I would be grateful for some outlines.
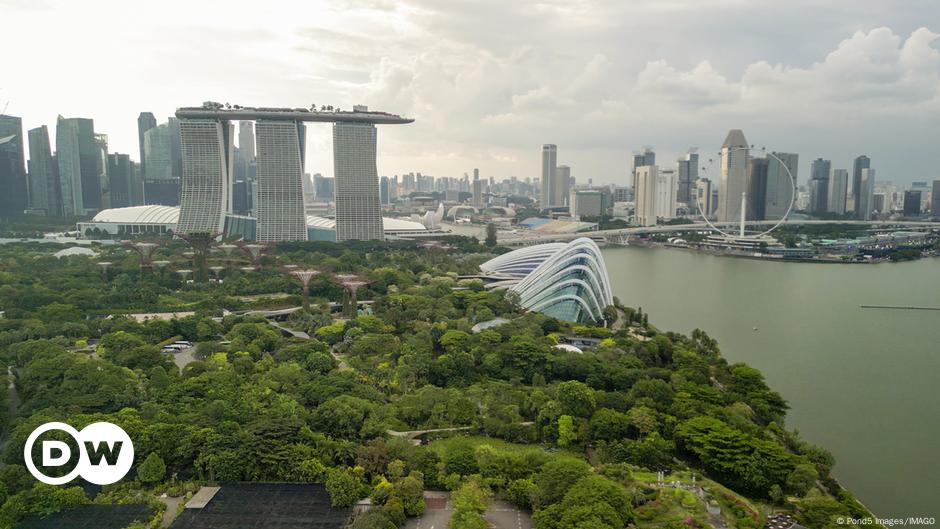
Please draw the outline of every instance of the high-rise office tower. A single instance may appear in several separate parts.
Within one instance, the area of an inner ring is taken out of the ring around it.
[[[28,135],[30,157],[28,162],[29,176],[29,208],[38,212],[51,216],[61,215],[61,206],[58,193],[59,189],[56,161],[52,154],[48,130],[46,125],[29,130]]]
[[[238,145],[240,155],[249,163],[254,163],[256,156],[256,145],[254,127],[255,122],[244,120],[239,122]]]
[[[865,207],[860,207],[860,205],[865,199],[866,193],[870,194],[874,192],[872,189],[870,193],[866,190],[862,188],[862,170],[871,168],[871,161],[869,157],[865,155],[860,155],[854,159],[853,163],[852,184],[853,201],[855,209],[855,219],[868,220],[871,214],[871,202],[868,203],[867,218],[865,212]]]
[[[920,215],[921,211],[921,198],[922,194],[920,190],[907,190],[904,192],[903,207],[903,216],[908,217],[916,217]]]
[[[357,240],[380,240],[384,239],[376,161],[376,127],[373,123],[350,122],[336,122],[333,126],[333,135],[336,217],[336,241]]]
[[[382,176],[380,180],[380,203],[383,205],[387,205],[391,204],[390,196],[390,187],[391,183],[389,178],[386,176]]]
[[[182,170],[182,148],[180,130],[180,121],[176,117],[172,116],[168,118],[167,124],[170,134],[170,147],[171,169],[173,177],[178,183],[178,190],[181,186]]]
[[[635,199],[635,223],[640,226],[655,226],[657,221],[656,210],[656,188],[658,173],[658,168],[654,165],[635,167],[636,178]]]
[[[675,217],[677,207],[676,200],[678,182],[676,172],[672,170],[657,170],[655,181],[654,196],[654,209],[655,217],[667,220],[671,219]]]
[[[96,158],[96,170],[98,175],[99,185],[100,201],[99,208],[103,210],[113,207],[111,203],[110,188],[110,177],[108,173],[108,138],[106,134],[95,134]]]
[[[542,164],[540,204],[543,209],[557,205],[557,197],[554,196],[555,188],[554,183],[556,178],[557,164],[557,146],[553,144],[543,144],[541,147]]]
[[[0,115],[0,217],[5,218],[22,215],[28,204],[28,186],[26,177],[23,129],[21,118],[7,115]]]
[[[153,113],[149,112],[141,112],[138,117],[137,121],[138,125],[139,155],[140,164],[142,173],[145,173],[145,133],[151,129],[157,126],[157,122]]]
[[[133,198],[133,187],[135,184],[134,169],[134,165],[129,155],[125,154],[114,153],[108,155],[108,170],[110,197],[110,207],[115,208],[126,207],[134,205]]]
[[[212,119],[180,119],[180,130],[184,160],[179,222],[177,228],[179,233],[199,233],[222,234],[226,215],[232,212],[232,181],[231,176],[233,171],[234,129],[230,121]]]
[[[305,147],[305,125],[301,122],[281,120],[260,120],[256,121],[257,169],[257,241],[263,243],[285,241],[307,240],[306,220],[304,208],[302,179]]]
[[[795,186],[798,176],[798,165],[799,159],[797,154],[793,153],[774,152],[768,158],[766,193],[764,212],[764,219],[778,220],[783,218],[795,196],[796,191]],[[789,174],[793,176],[792,181]]]
[[[831,161],[818,158],[811,163],[811,171],[809,185],[810,196],[809,213],[815,215],[822,215],[828,212],[828,203],[829,178],[831,171]]]
[[[844,169],[832,169],[829,180],[828,201],[828,211],[840,215],[844,215],[846,211],[848,188],[848,171]]]
[[[475,179],[472,184],[472,206],[478,208],[482,208],[484,204],[483,199],[483,193],[484,181],[477,179]]]
[[[712,182],[706,178],[701,178],[696,181],[695,195],[695,210],[699,215],[710,216],[714,210],[715,205],[713,201],[713,195]]]
[[[569,205],[571,184],[571,171],[569,166],[565,165],[556,166],[552,193],[555,201],[554,205],[561,206]]]
[[[153,127],[144,134],[144,156],[142,166],[144,170],[144,200],[146,204],[158,204],[171,206],[180,205],[180,179],[175,174],[174,166],[175,162],[173,152],[173,130],[168,123]]]
[[[767,157],[755,157],[749,161],[747,185],[746,211],[745,214],[747,220],[765,220],[766,216],[767,186],[768,188],[768,172],[771,158]]]
[[[742,131],[738,129],[731,129],[728,134],[721,149],[718,209],[717,217],[720,222],[736,222],[740,220],[741,216],[742,199],[747,188],[747,170],[749,155],[749,146]]]
[[[698,178],[699,160],[699,156],[697,152],[691,151],[677,159],[678,186],[677,195],[677,201],[688,204],[693,212],[694,210],[692,203],[695,198],[695,186]]]
[[[932,183],[931,200],[930,213],[932,218],[940,218],[940,180],[934,180]]]
[[[861,168],[860,173],[859,186],[857,187],[856,198],[856,218],[862,220],[871,220],[872,214],[875,177],[875,170],[870,168]]]
[[[643,152],[634,152],[633,159],[632,186],[635,191],[637,184],[637,169],[640,167],[656,165],[656,156],[651,147],[644,147]]]
[[[66,118],[59,116],[57,121],[56,136],[56,151],[63,215],[68,216],[83,215],[101,209],[101,188],[99,178],[99,150],[95,137],[93,120],[84,118]]]

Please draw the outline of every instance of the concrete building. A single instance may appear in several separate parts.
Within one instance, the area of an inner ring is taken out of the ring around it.
[[[543,209],[550,207],[558,206],[558,199],[555,195],[555,185],[557,166],[557,146],[553,144],[543,144],[541,147],[541,153],[542,171],[540,183],[541,185],[540,204]]]
[[[276,120],[258,120],[256,124],[257,138],[257,205],[255,209],[257,221],[257,241],[262,243],[307,240],[302,182],[305,152],[305,125],[299,122]]]
[[[828,212],[828,203],[829,178],[831,171],[831,161],[818,158],[811,163],[811,172],[809,184],[810,199],[809,208],[809,214],[820,216]]]
[[[28,135],[30,157],[28,162],[29,208],[35,212],[52,216],[61,215],[61,204],[59,196],[58,172],[55,159],[52,154],[49,135],[47,126],[42,126],[29,130]]]
[[[603,191],[589,189],[577,189],[571,192],[570,205],[570,212],[572,217],[594,217],[604,215],[608,207],[606,195]]]
[[[848,171],[844,169],[832,169],[830,173],[828,195],[828,211],[838,215],[842,215],[846,213],[848,189]]]
[[[366,123],[336,122],[333,126],[334,161],[337,241],[354,240],[384,240],[376,163],[376,129],[374,124]]]
[[[555,206],[562,206],[569,205],[571,185],[571,171],[569,166],[565,165],[561,165],[556,167],[555,179],[553,185],[553,195],[556,202]]]
[[[62,214],[66,216],[84,215],[101,209],[101,190],[98,148],[95,137],[93,120],[82,118],[66,118],[59,116],[57,120],[56,137],[56,155],[62,204]]]
[[[656,219],[670,220],[676,216],[677,206],[676,200],[678,183],[676,172],[672,170],[658,170],[655,181],[654,200],[654,208]]]
[[[747,171],[749,156],[749,146],[742,131],[738,129],[733,129],[728,133],[721,150],[719,192],[717,215],[718,220],[722,222],[739,221],[741,217],[742,200],[747,188]]]
[[[27,175],[25,167],[25,143],[21,118],[7,115],[0,115],[0,218],[6,218],[22,215],[28,206],[28,192]]]
[[[922,194],[920,190],[907,190],[904,192],[903,211],[903,217],[918,217],[921,213],[921,196]]]
[[[862,181],[862,171],[871,167],[871,161],[869,157],[865,155],[860,155],[854,159],[853,163],[852,184],[852,190],[855,218],[859,220],[869,220],[871,213],[871,202],[869,201],[867,205],[867,218],[866,215],[865,198],[871,195],[874,190],[864,189]]]
[[[678,185],[677,196],[677,201],[690,205],[690,209],[694,209],[691,205],[695,198],[695,188],[698,177],[699,169],[699,156],[697,152],[691,151],[677,160]]]
[[[114,153],[107,156],[108,167],[107,171],[109,184],[109,202],[111,208],[122,208],[137,205],[133,203],[134,191],[134,186],[140,184],[135,176],[135,169],[129,155],[125,154]]]
[[[657,221],[656,202],[656,189],[658,174],[658,169],[655,165],[636,167],[635,210],[635,223],[640,226],[655,226]]]

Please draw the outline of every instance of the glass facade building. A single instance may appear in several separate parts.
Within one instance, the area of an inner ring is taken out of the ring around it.
[[[349,240],[380,240],[384,239],[376,162],[376,129],[373,123],[345,122],[335,122],[333,127],[336,227],[336,237],[338,242]]]

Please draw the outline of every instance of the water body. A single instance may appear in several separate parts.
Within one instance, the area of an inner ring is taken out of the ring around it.
[[[697,254],[680,250],[612,247],[603,250],[615,294],[625,305],[642,307],[652,323],[662,329],[688,333],[699,327],[718,340],[722,352],[732,362],[743,361],[761,370],[772,388],[781,393],[791,406],[786,427],[798,429],[804,438],[831,450],[837,460],[834,474],[880,517],[940,516],[940,393],[937,389],[940,372],[940,311],[864,309],[859,305],[940,306],[940,258],[910,262],[854,265],[770,262]]]

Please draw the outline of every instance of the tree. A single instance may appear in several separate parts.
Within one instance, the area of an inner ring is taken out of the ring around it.
[[[353,470],[345,467],[329,469],[327,474],[326,487],[331,499],[331,503],[333,507],[349,507],[353,505],[368,494],[368,489],[363,482],[360,477],[355,474]]]
[[[486,228],[485,246],[490,247],[495,247],[497,244],[497,228],[495,224],[489,223]]]
[[[391,496],[399,501],[402,505],[404,512],[407,516],[418,516],[424,513],[426,506],[423,496],[424,486],[423,477],[420,472],[413,472],[406,477],[393,484]]]
[[[492,495],[489,489],[473,478],[465,483],[451,495],[451,503],[455,510],[450,522],[450,528],[455,529],[485,529],[490,526],[483,516],[487,509]]]
[[[580,479],[591,473],[591,466],[582,460],[566,457],[556,459],[545,464],[540,472],[536,475],[535,483],[538,488],[537,501],[534,502],[536,507],[545,506],[559,502],[573,485]]]
[[[568,381],[558,384],[558,399],[565,414],[586,418],[591,416],[596,406],[596,402],[593,390],[582,382],[574,381]]]
[[[815,484],[818,478],[818,474],[814,465],[810,464],[798,464],[788,476],[786,480],[786,485],[789,491],[798,496],[805,496],[812,488]]]
[[[573,418],[569,415],[561,415],[558,420],[558,437],[557,442],[559,446],[568,446],[577,442],[578,438],[578,434],[573,422]]]
[[[146,485],[154,485],[163,481],[166,473],[166,466],[164,461],[156,452],[151,452],[144,461],[138,468],[138,480]]]

